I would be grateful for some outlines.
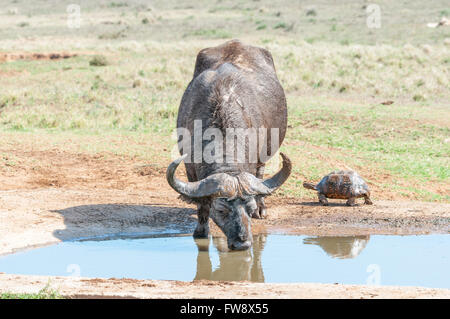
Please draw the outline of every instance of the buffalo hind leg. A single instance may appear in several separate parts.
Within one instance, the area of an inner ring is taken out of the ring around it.
[[[198,206],[197,217],[198,215],[198,223],[195,230],[193,234],[194,238],[207,238],[209,234],[209,217],[210,203],[199,203]]]
[[[257,219],[263,219],[267,217],[267,212],[263,196],[257,196],[255,199],[257,204],[257,208],[254,212],[251,217]],[[265,166],[264,165],[257,167],[256,177],[260,179],[263,179]]]

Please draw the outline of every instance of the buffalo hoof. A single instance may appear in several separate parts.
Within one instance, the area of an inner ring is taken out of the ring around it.
[[[229,249],[234,250],[245,250],[249,249],[252,245],[252,242],[249,240],[242,242],[236,242],[232,243],[229,247]]]
[[[265,208],[261,209],[258,209],[253,213],[251,217],[257,219],[264,219],[268,216],[267,215]]]
[[[208,224],[202,225],[198,224],[193,234],[193,237],[196,238],[208,238],[209,232],[209,226]]]
[[[257,219],[263,219],[267,218],[267,212],[263,198],[259,198],[258,200],[257,198],[257,208],[253,213],[251,217]]]

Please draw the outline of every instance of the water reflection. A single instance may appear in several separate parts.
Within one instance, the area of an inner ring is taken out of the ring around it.
[[[196,274],[194,280],[199,280],[204,279],[208,280],[265,282],[261,259],[267,239],[267,235],[258,235],[254,237],[254,242],[252,248],[246,251],[229,251],[227,244],[226,238],[220,237],[216,237],[212,239],[212,244],[218,253],[219,259],[219,263],[217,267],[213,269],[210,252],[210,239],[196,239],[195,242],[198,250]],[[303,240],[303,244],[316,245],[322,248],[330,257],[342,259],[348,259],[357,257],[365,248],[371,236],[349,236],[347,237],[308,237]]]
[[[266,241],[267,235],[254,236],[252,248],[246,251],[229,251],[227,244],[226,238],[218,237],[212,239],[214,247],[218,250],[219,260],[219,264],[217,268],[213,270],[209,250],[209,239],[195,239],[198,250],[196,275],[194,280],[206,279],[211,280],[237,281],[265,282],[261,261],[261,257]]]
[[[334,258],[345,259],[349,259],[357,257],[365,248],[371,236],[366,236],[359,236],[337,237],[308,237],[303,240],[304,244],[318,245],[330,256]]]
[[[246,281],[280,283],[307,282],[354,284],[366,284],[369,274],[367,270],[369,265],[376,264],[382,268],[381,285],[410,286],[421,286],[439,288],[450,288],[450,277],[448,273],[450,266],[450,235],[385,236],[381,235],[350,237],[328,237],[285,235],[254,236],[254,244],[252,249],[244,252],[229,252],[224,238],[194,241],[191,236],[121,239],[98,241],[85,241],[63,242],[59,244],[16,253],[0,257],[0,273],[54,276],[68,276],[68,265],[79,264],[82,277],[103,278],[123,278],[190,281],[194,278],[227,281]]]

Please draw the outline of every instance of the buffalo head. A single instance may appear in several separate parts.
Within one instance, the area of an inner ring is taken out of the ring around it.
[[[241,172],[235,175],[224,173],[217,173],[195,182],[184,182],[178,179],[174,176],[176,169],[187,154],[177,159],[170,164],[167,170],[167,180],[170,186],[179,193],[191,199],[210,198],[210,216],[219,227],[223,231],[227,238],[228,247],[233,250],[244,250],[249,248],[252,244],[251,219],[253,212],[257,209],[256,198],[269,195],[279,188],[287,179],[291,172],[291,163],[289,159],[285,154],[281,153],[283,160],[283,166],[280,171],[270,178],[266,179],[260,179],[247,172]]]

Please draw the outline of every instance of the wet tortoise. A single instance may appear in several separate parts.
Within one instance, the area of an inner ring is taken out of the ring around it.
[[[319,202],[327,207],[328,203],[327,198],[334,199],[347,199],[347,205],[352,206],[356,205],[356,199],[364,196],[364,204],[371,205],[373,204],[370,198],[370,191],[368,186],[364,180],[354,171],[333,171],[327,175],[316,185],[309,183],[303,183],[303,187],[318,191]]]

